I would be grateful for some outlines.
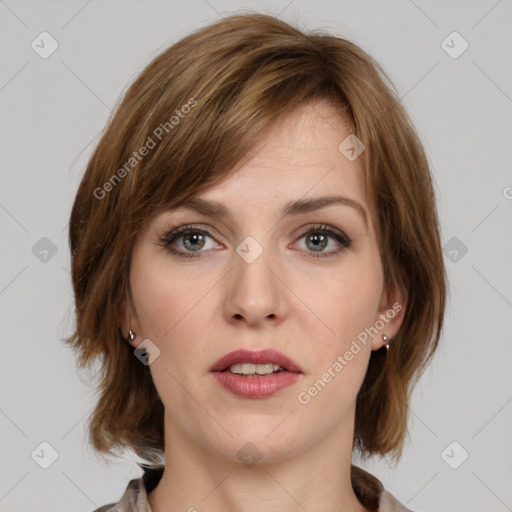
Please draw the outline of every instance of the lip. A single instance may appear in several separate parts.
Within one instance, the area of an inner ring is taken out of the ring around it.
[[[248,363],[257,364],[270,363],[278,365],[290,372],[297,373],[303,373],[298,364],[280,352],[272,349],[267,349],[259,351],[251,351],[243,349],[240,349],[229,353],[220,358],[210,369],[210,372],[222,372],[234,364],[241,363]]]
[[[282,389],[291,385],[298,381],[303,372],[297,363],[278,351],[270,349],[255,351],[240,349],[229,353],[222,357],[211,367],[210,371],[216,380],[223,388],[236,396],[245,398],[256,399],[270,397]],[[265,363],[270,363],[278,365],[287,370],[279,373],[253,376],[248,377],[234,374],[224,370],[237,363],[250,363],[254,364]]]
[[[279,391],[295,383],[300,379],[302,374],[289,371],[280,372],[280,373],[249,377],[233,374],[229,372],[215,372],[212,374],[218,383],[226,390],[236,396],[251,399],[258,399],[271,397]]]

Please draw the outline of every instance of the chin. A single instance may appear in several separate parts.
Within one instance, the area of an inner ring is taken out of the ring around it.
[[[249,466],[257,464],[269,464],[278,463],[287,459],[306,448],[307,444],[304,439],[298,439],[296,434],[288,429],[283,428],[279,423],[283,420],[280,418],[269,418],[269,420],[261,423],[257,427],[253,424],[239,429],[231,429],[226,425],[227,429],[233,437],[227,435],[223,437],[222,443],[213,445],[212,448],[218,455],[227,460],[240,463]]]

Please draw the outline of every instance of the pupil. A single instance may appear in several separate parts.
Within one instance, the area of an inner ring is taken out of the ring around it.
[[[317,248],[324,249],[326,246],[327,242],[327,238],[325,235],[321,234],[316,234],[318,235],[312,235],[308,238],[308,242],[313,241],[314,246],[312,246],[314,250],[319,249]]]
[[[197,233],[195,234],[191,234],[185,235],[184,240],[184,245],[189,249],[200,249],[204,244],[204,240],[203,235]],[[199,245],[199,247],[194,247],[195,245]],[[190,243],[191,238],[193,241]],[[196,240],[200,240],[199,242]]]

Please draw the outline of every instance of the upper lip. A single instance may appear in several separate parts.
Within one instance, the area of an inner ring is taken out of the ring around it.
[[[302,373],[302,371],[298,364],[280,352],[272,349],[267,349],[259,351],[251,351],[243,349],[238,349],[240,350],[233,351],[223,356],[210,368],[210,372],[221,372],[235,364],[242,363],[262,364],[267,363],[276,364],[289,371],[297,373]]]

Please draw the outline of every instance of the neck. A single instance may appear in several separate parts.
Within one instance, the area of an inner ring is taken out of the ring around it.
[[[320,511],[331,512],[369,512],[358,500],[352,487],[351,476],[353,417],[347,419],[352,428],[341,424],[315,445],[296,454],[292,453],[285,457],[274,457],[270,462],[257,462],[252,465],[247,465],[236,459],[232,460],[198,443],[166,416],[165,421],[165,469],[159,484],[148,496],[152,512],[167,512],[208,510],[212,512],[259,512],[263,506],[265,510],[279,512]]]

